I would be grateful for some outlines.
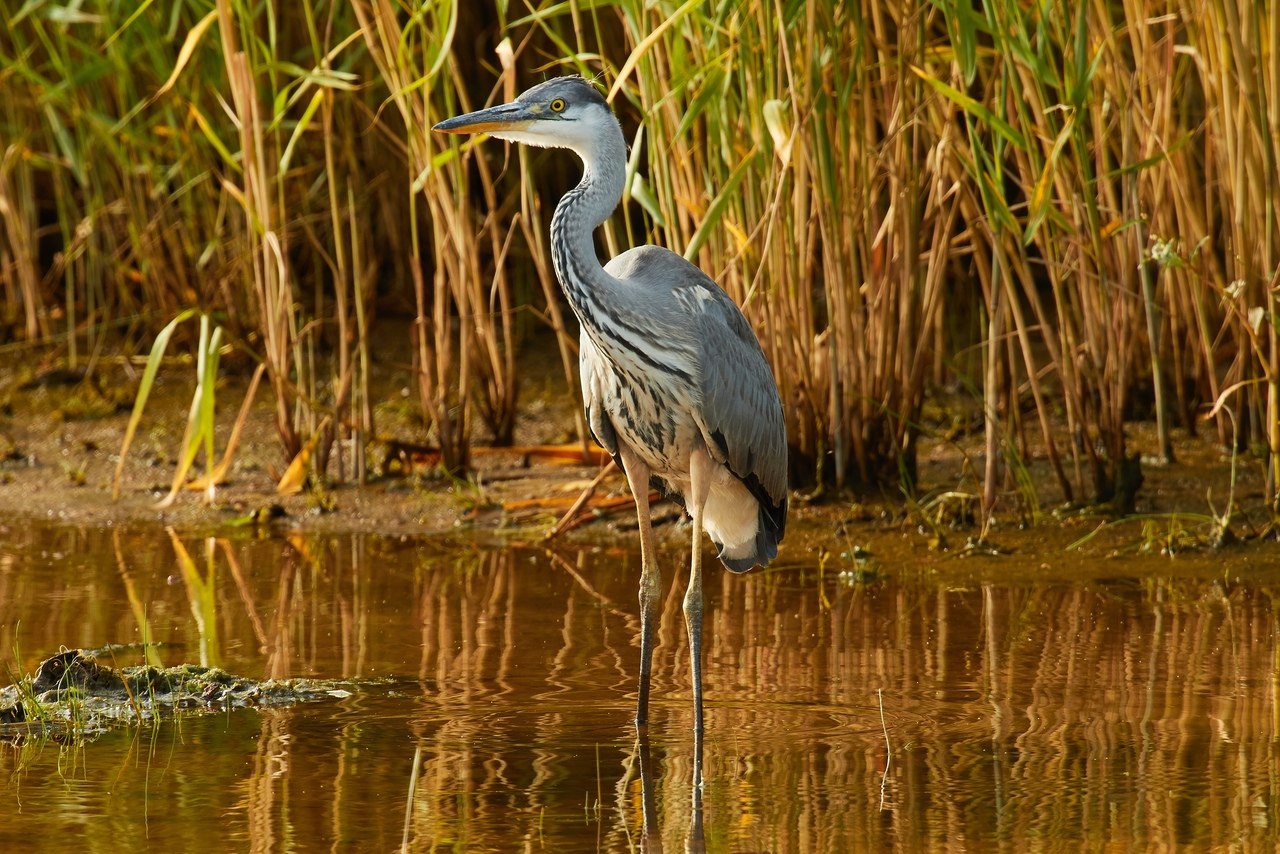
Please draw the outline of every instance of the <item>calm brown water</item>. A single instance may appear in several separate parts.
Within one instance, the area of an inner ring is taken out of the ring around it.
[[[1080,557],[1058,558],[1053,580],[1036,580],[1016,555],[954,564],[947,572],[891,562],[870,582],[795,564],[736,578],[717,570],[708,576],[706,784],[696,805],[691,788],[691,710],[679,587],[666,600],[648,745],[637,745],[631,719],[637,654],[636,556],[627,552],[481,548],[369,536],[207,539],[155,530],[100,530],[24,525],[0,529],[0,658],[9,671],[27,672],[59,647],[156,640],[161,663],[199,662],[252,676],[365,679],[351,696],[277,710],[245,710],[121,730],[81,745],[26,741],[0,747],[0,850],[294,851],[299,850],[594,851],[667,850],[834,852],[869,850],[1028,850],[1169,848],[1275,850],[1280,799],[1277,610],[1280,570],[1274,552],[1086,566]],[[664,553],[668,583],[681,555]]]

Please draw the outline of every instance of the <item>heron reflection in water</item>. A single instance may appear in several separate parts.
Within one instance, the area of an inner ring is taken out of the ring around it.
[[[620,125],[598,90],[584,79],[570,75],[532,86],[513,102],[441,121],[434,130],[451,133],[486,133],[497,138],[540,147],[569,148],[583,161],[582,180],[559,200],[550,228],[555,273],[581,326],[580,369],[587,420],[594,438],[624,470],[636,503],[641,541],[641,657],[636,722],[642,731],[647,722],[652,657],[661,588],[651,521],[649,490],[651,483],[684,505],[693,523],[690,576],[683,604],[690,642],[694,701],[695,783],[701,783],[703,716],[701,627],[703,615],[701,541],[704,530],[712,538],[724,566],[737,574],[775,559],[787,517],[787,445],[780,395],[760,345],[740,309],[709,276],[671,250],[645,245],[620,254],[602,267],[594,250],[593,231],[611,215],[621,199],[628,155]]]

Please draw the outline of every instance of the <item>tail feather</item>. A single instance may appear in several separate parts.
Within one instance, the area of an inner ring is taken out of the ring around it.
[[[788,499],[785,494],[780,501],[774,502],[753,475],[746,480],[738,479],[738,486],[732,495],[712,495],[705,511],[704,524],[706,531],[718,549],[718,557],[725,567],[735,573],[744,573],[758,566],[764,567],[777,557],[779,542],[783,539],[788,509]],[[724,540],[734,538],[718,536],[721,524],[726,524],[731,531],[739,525],[747,526],[751,524],[750,517],[741,512],[744,503],[754,503],[757,510],[753,537],[748,526],[743,532],[742,541],[726,546]],[[650,485],[687,511],[686,503],[680,490],[674,487],[664,478],[654,475]],[[718,510],[729,510],[734,507],[739,508],[740,515],[731,511],[722,518]],[[738,516],[737,525],[731,524],[728,516]]]
[[[787,510],[787,499],[785,498],[776,506],[759,501],[759,511],[755,538],[729,553],[722,543],[716,542],[719,552],[718,557],[727,569],[735,573],[744,573],[757,566],[764,567],[777,557],[778,544],[782,538]]]

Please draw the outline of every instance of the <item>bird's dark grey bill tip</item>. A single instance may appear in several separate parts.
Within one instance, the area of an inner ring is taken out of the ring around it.
[[[472,114],[466,114],[449,118],[436,123],[432,128],[433,131],[446,132],[454,132],[464,129],[471,122]]]

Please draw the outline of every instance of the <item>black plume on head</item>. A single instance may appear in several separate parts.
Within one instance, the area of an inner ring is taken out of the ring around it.
[[[516,99],[524,102],[546,100],[555,97],[561,97],[573,103],[594,103],[607,108],[607,103],[599,91],[592,83],[577,75],[572,75],[555,78],[533,86]]]

